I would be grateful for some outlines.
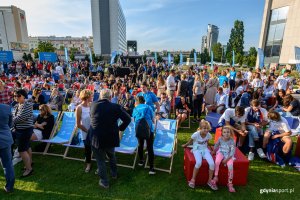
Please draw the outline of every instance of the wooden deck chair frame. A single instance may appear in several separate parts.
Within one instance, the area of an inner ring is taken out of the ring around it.
[[[50,134],[50,137],[48,138],[51,138],[55,132],[59,123],[60,119],[61,112],[60,111],[56,111],[58,112],[58,115],[54,123],[53,129],[52,130]],[[34,154],[43,154],[44,152],[45,151],[41,152],[31,152]],[[33,142],[41,142],[38,140],[34,141],[30,141]]]
[[[189,113],[188,111],[187,118],[188,122],[188,126],[181,126],[180,128],[190,129],[191,125],[190,111]],[[184,123],[183,121],[182,125]]]
[[[160,171],[167,172],[171,175],[172,169],[173,164],[174,156],[177,152],[178,137],[177,136],[177,128],[178,124],[176,120],[175,134],[174,132],[175,136],[173,143],[173,150],[170,157],[170,165],[169,169],[161,168],[154,167],[156,171],[157,170]],[[145,164],[145,168],[149,168],[148,163],[148,153],[147,155]],[[162,157],[165,158],[169,158],[167,157]],[[156,126],[157,128],[157,124],[156,122]],[[155,154],[154,155],[155,157]]]
[[[65,155],[63,154],[48,153],[48,149],[49,150],[51,144],[55,144],[50,142],[49,142],[48,141],[45,149],[43,153],[43,155],[61,156],[62,157]],[[58,128],[58,124],[57,123],[56,129],[53,131],[51,136],[50,137],[51,139],[55,137],[55,134]],[[60,115],[58,123],[60,122],[65,112],[64,110],[62,113],[61,111],[61,115]],[[75,126],[71,134],[71,135],[75,135],[73,134],[77,131],[77,127]],[[72,138],[71,136],[69,140],[67,143],[69,143],[70,145]],[[61,144],[63,144],[62,142]]]

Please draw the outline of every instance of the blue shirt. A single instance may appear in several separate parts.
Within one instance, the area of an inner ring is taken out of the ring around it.
[[[136,95],[139,96],[143,96],[147,105],[149,105],[153,110],[154,112],[155,110],[154,103],[157,102],[158,102],[158,100],[156,96],[153,92],[148,91],[147,93],[141,92]]]
[[[0,111],[1,109],[0,116],[0,149],[9,147],[10,148],[13,143],[13,139],[12,136],[10,129],[10,127],[12,123],[12,117],[11,110],[10,106],[4,104],[0,104]]]
[[[230,71],[230,78],[231,80],[235,80],[236,76],[236,72],[234,71]]]
[[[225,76],[220,76],[219,79],[219,85],[222,86],[226,80],[227,84],[228,82],[228,78]]]
[[[153,125],[152,120],[154,117],[154,112],[151,108],[151,107],[146,104],[139,104],[134,108],[132,116],[133,117],[135,122],[135,126],[137,127],[139,121],[143,118],[145,118],[150,128],[151,133],[155,132],[154,131],[154,123]]]

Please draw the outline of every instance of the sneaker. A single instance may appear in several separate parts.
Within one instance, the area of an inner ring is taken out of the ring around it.
[[[138,166],[144,166],[144,161],[139,161]]]
[[[213,181],[210,181],[206,184],[213,190],[217,190],[218,189],[216,185],[215,185]]]
[[[236,192],[234,186],[233,188],[233,184],[232,183],[228,183],[228,186],[227,184],[229,192],[233,193]]]
[[[264,158],[262,159],[266,158],[266,156],[262,149],[260,147],[259,149],[258,147],[257,152],[260,158]]]
[[[218,178],[216,177],[214,177],[211,182],[212,182],[212,184],[216,187],[214,188],[218,189],[217,182],[218,182]]]
[[[17,157],[19,158],[15,158],[12,160],[13,164],[14,165],[15,165],[23,160],[22,159],[21,157]]]
[[[156,173],[154,169],[153,168],[149,170],[149,175],[155,175]]]
[[[249,162],[250,161],[254,160],[254,153],[253,152],[249,152],[248,157]]]
[[[188,182],[188,186],[194,189],[195,187],[195,181],[191,180]]]
[[[105,188],[103,189],[108,189],[109,187],[108,183],[107,185],[106,185],[101,182],[101,180],[99,180],[99,186]]]

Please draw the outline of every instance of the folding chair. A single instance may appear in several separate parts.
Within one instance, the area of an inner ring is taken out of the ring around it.
[[[49,148],[51,144],[61,144],[70,143],[72,139],[72,137],[74,133],[77,129],[76,125],[75,114],[74,112],[63,112],[60,117],[59,122],[62,118],[62,123],[60,128],[56,135],[54,137],[54,133],[57,131],[58,127],[57,125],[56,128],[56,129],[50,137],[50,139],[46,140],[41,140],[41,142],[43,142],[47,143],[47,145],[45,149],[43,154],[45,155],[64,156],[60,154],[48,153]]]
[[[157,170],[166,172],[171,173],[173,163],[173,159],[175,154],[177,151],[177,121],[175,120],[168,119],[164,119],[162,120],[158,120],[156,123],[156,133],[153,146],[154,150],[154,156],[157,156],[165,158],[170,158],[171,160],[169,169],[158,168],[154,168]],[[148,168],[148,155],[146,160],[145,167],[146,168]]]
[[[133,165],[117,164],[118,166],[130,168],[134,169],[135,167],[136,162],[138,153],[137,149],[138,147],[138,142],[135,133],[135,125],[133,120],[133,118],[131,122],[128,126],[123,133],[120,143],[120,147],[116,147],[115,149],[115,153],[116,152],[124,154],[134,155],[135,154],[134,158]]]

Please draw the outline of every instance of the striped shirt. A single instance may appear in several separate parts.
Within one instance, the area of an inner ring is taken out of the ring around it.
[[[16,104],[14,108],[13,115],[13,124],[16,129],[26,129],[32,127],[33,127],[33,104],[27,101],[23,104]]]

